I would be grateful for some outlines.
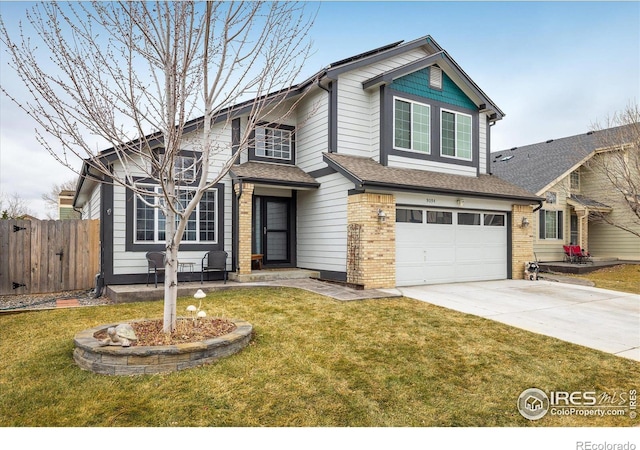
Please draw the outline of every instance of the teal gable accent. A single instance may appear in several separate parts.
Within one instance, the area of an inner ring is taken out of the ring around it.
[[[477,107],[451,79],[443,72],[442,75],[442,90],[434,89],[429,86],[429,68],[425,68],[397,79],[392,82],[390,86],[394,90],[414,95],[473,110],[477,110]]]

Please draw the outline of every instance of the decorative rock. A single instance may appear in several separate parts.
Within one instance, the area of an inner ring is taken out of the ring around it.
[[[115,328],[116,333],[119,337],[127,339],[131,341],[136,341],[138,340],[133,327],[127,323],[122,324],[118,324]]]
[[[130,324],[121,324],[114,327],[110,327],[106,330],[109,337],[104,339],[100,341],[100,346],[110,346],[108,345],[117,346],[128,347],[131,345],[131,341],[137,341],[137,337],[133,328]]]

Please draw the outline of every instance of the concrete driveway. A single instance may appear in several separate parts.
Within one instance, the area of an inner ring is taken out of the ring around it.
[[[512,326],[624,357],[640,361],[640,295],[630,294],[584,286],[546,281],[501,280],[496,281],[461,283],[407,287],[385,290],[390,293],[400,292],[404,296],[504,323]]]

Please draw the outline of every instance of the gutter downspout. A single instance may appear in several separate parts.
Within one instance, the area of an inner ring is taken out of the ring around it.
[[[240,199],[242,195],[243,191],[243,183],[241,179],[239,179],[237,184],[239,187],[238,191],[235,195],[235,210],[233,230],[233,242],[232,261],[235,273],[239,271],[238,263],[239,237],[239,226],[240,208],[239,210],[240,203]]]
[[[332,101],[332,96],[333,94],[331,89],[324,87],[321,83],[321,77],[317,80],[316,84],[318,87],[328,93],[329,97],[328,98],[328,148],[328,153],[333,153],[336,151],[332,147],[332,137],[334,132],[332,123],[333,119],[332,114],[333,114]]]

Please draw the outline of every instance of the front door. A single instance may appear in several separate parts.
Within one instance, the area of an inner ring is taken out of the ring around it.
[[[285,265],[291,263],[290,238],[290,230],[291,198],[255,196],[254,201],[253,220],[254,224],[253,229],[253,241],[252,245],[253,253],[263,255],[263,263],[266,265]]]

